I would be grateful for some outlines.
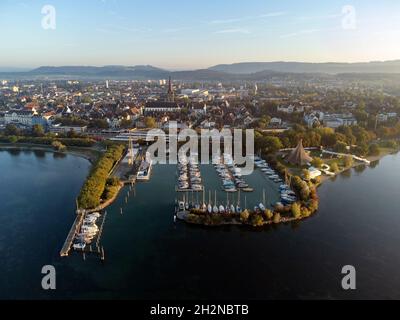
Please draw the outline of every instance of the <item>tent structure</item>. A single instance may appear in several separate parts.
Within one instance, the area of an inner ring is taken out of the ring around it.
[[[297,147],[290,154],[287,159],[288,162],[294,165],[302,166],[307,164],[311,162],[312,161],[312,157],[306,152],[303,146],[302,140],[300,140]]]

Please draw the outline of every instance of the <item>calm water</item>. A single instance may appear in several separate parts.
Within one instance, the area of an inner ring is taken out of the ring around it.
[[[173,223],[176,173],[175,167],[155,167],[151,182],[137,185],[127,205],[125,199],[128,189],[124,190],[114,205],[109,208],[102,243],[105,249],[106,262],[103,266],[94,256],[85,261],[78,255],[65,259],[58,258],[58,252],[73,220],[74,199],[90,166],[85,160],[72,157],[58,158],[49,153],[44,154],[0,152],[1,179],[0,186],[0,298],[132,298],[136,299],[245,298],[249,299],[298,298],[330,298],[335,299],[368,298],[400,298],[400,155],[387,157],[375,168],[370,167],[340,176],[333,182],[328,182],[320,188],[321,208],[317,215],[300,223],[272,227],[259,231],[235,227],[210,229]],[[268,202],[276,201],[278,195],[272,185],[258,173],[246,179],[258,191],[247,195],[247,206],[253,206],[262,199],[262,189],[266,190]],[[43,264],[54,264],[57,270],[57,291],[49,293],[40,290],[40,269]],[[357,268],[357,291],[349,293],[341,290],[341,268],[349,263]],[[207,190],[221,185],[212,167],[203,167],[202,171]],[[218,199],[226,202],[226,196],[218,191]],[[119,214],[121,206],[125,213]]]

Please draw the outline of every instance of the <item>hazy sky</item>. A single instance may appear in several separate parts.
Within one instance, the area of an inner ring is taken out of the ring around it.
[[[230,63],[248,61],[301,61],[314,62],[341,61],[345,62],[400,59],[400,0],[321,1],[281,0],[277,1],[261,0],[169,0],[42,0],[0,0],[0,66],[33,67],[44,65],[109,65],[116,64],[127,65],[146,64],[175,69],[208,67],[220,63]],[[43,5],[52,5],[56,10],[56,30],[46,30],[42,28],[42,9]],[[354,6],[356,26],[342,14],[342,10],[345,5]]]

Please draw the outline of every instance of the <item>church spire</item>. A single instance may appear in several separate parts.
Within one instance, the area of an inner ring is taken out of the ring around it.
[[[169,77],[168,90],[168,102],[174,102],[175,99],[174,94],[173,87],[172,83],[171,76]]]

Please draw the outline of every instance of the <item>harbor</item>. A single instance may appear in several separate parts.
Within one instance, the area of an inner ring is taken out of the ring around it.
[[[393,237],[400,222],[395,212],[397,204],[387,190],[397,190],[399,156],[388,156],[377,166],[366,167],[363,172],[353,169],[346,175],[338,175],[335,181],[329,180],[320,187],[321,205],[318,216],[302,223],[266,227],[260,230],[234,226],[215,228],[199,227],[173,221],[176,194],[176,165],[166,166],[154,165],[149,183],[138,183],[135,187],[136,196],[125,200],[131,186],[125,186],[113,204],[108,209],[99,247],[105,251],[105,263],[100,263],[101,254],[90,254],[90,245],[85,250],[86,260],[83,264],[83,252],[71,251],[69,258],[60,259],[58,254],[76,217],[73,194],[77,194],[90,167],[86,160],[77,157],[55,158],[49,152],[44,159],[34,154],[0,152],[0,158],[5,169],[1,208],[3,213],[2,232],[15,247],[3,247],[3,253],[14,258],[4,260],[2,271],[7,278],[12,278],[15,268],[21,270],[21,277],[14,280],[12,285],[4,284],[9,294],[23,298],[45,298],[51,295],[37,287],[36,274],[45,263],[55,265],[62,278],[57,282],[58,290],[50,296],[60,298],[150,298],[157,295],[166,299],[171,296],[171,288],[178,287],[194,288],[188,292],[172,291],[175,297],[218,297],[222,291],[229,298],[242,297],[244,293],[257,298],[280,296],[282,283],[293,293],[304,294],[311,289],[322,295],[330,284],[333,297],[344,298],[346,294],[338,289],[336,276],[332,276],[331,266],[337,261],[347,261],[349,253],[355,259],[355,263],[366,268],[368,287],[356,292],[360,298],[375,297],[376,291],[387,287],[373,275],[377,268],[382,268],[388,275],[398,267],[400,259],[398,252],[393,244]],[[252,193],[241,193],[241,207],[246,196],[249,209],[260,203],[265,188],[266,203],[280,201],[279,185],[267,178],[258,169],[245,180],[257,190]],[[205,196],[207,203],[210,189],[213,200],[217,190],[217,201],[226,202],[226,194],[220,188],[221,180],[212,165],[199,165],[206,191]],[[312,282],[300,279],[296,284],[282,274],[282,270],[290,272],[288,262],[299,258],[295,268],[307,270],[312,278]],[[252,261],[262,271],[242,285],[230,280],[241,276],[248,261]],[[15,208],[16,190],[22,191],[29,204],[11,213],[10,208]],[[15,182],[22,176],[29,177],[34,189],[42,188],[43,194],[37,194]],[[354,202],[354,196],[364,198],[372,191],[384,201]],[[219,281],[204,281],[212,268],[226,271],[218,274]],[[38,222],[35,227],[53,231],[44,236],[39,228],[37,233],[32,233],[31,219]],[[347,244],[349,240],[364,243],[369,252]],[[46,185],[33,177],[46,164],[47,170],[41,172]],[[24,164],[23,170],[11,170],[15,159]],[[371,247],[373,256],[381,249],[387,253],[379,259],[371,259]],[[65,174],[59,179],[49,178],[61,168]],[[387,231],[378,235],[374,232],[377,225]],[[82,173],[79,177],[68,174],[72,169]],[[383,203],[390,203],[390,210],[384,210]],[[59,182],[61,191],[54,188],[54,182]],[[390,296],[397,297],[399,293],[393,289]],[[393,283],[393,278],[387,276],[385,281]],[[11,217],[18,220],[16,224],[11,223]],[[197,193],[201,203],[203,194]],[[344,234],[342,238],[337,238],[337,233]],[[377,218],[377,211],[384,219]],[[91,251],[96,249],[94,240]],[[234,194],[229,194],[231,203]],[[51,196],[52,204],[46,201]],[[235,193],[235,204],[239,193]],[[164,272],[159,272],[161,264]],[[25,291],[27,284],[31,290]]]

